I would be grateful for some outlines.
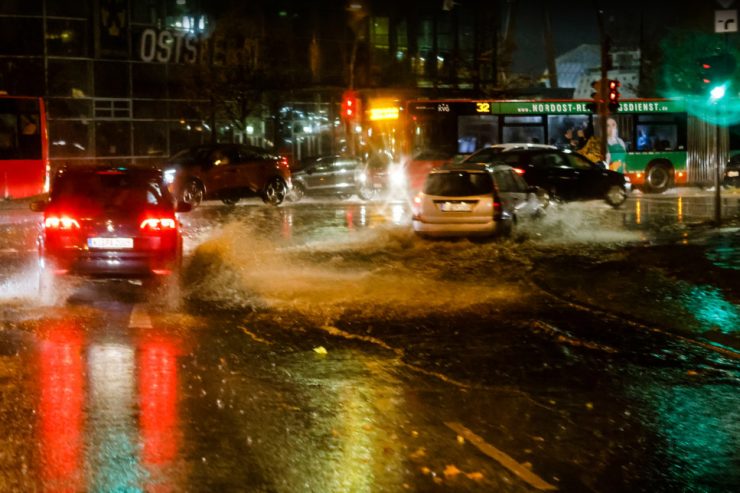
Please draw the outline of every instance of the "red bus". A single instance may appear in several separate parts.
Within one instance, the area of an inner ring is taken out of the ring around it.
[[[11,96],[0,93],[0,196],[4,199],[14,199],[34,196],[47,192],[49,173],[48,138],[46,122],[46,114],[43,99],[36,97]]]

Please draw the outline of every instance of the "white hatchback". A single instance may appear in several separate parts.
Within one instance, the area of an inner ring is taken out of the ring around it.
[[[519,217],[530,217],[542,214],[548,202],[547,196],[541,189],[529,186],[508,164],[482,165],[460,163],[445,165],[431,171],[427,177],[422,190],[413,200],[413,227],[415,232],[422,236],[444,237],[449,236],[489,236],[497,234],[510,234]]]

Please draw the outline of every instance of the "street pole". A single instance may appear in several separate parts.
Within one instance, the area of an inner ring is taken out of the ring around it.
[[[716,109],[716,118],[715,129],[716,149],[715,184],[714,204],[715,208],[715,224],[718,229],[721,225],[721,159],[722,155],[721,150],[721,132],[719,103],[715,101]]]
[[[603,18],[604,12],[597,4],[596,8],[600,42],[601,79],[599,93],[598,111],[600,132],[601,138],[599,139],[600,149],[600,153],[606,162],[607,150],[607,127],[608,105],[606,99],[608,63],[608,56],[607,37],[605,31]]]

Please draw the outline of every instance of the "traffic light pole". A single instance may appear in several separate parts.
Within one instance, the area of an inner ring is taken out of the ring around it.
[[[604,11],[597,7],[597,17],[600,40],[600,58],[601,64],[600,93],[598,97],[599,100],[597,108],[599,119],[600,134],[601,138],[599,139],[600,147],[600,153],[606,162],[607,150],[607,127],[608,105],[606,99],[606,93],[608,70],[608,55],[607,37],[605,33],[603,17]]]

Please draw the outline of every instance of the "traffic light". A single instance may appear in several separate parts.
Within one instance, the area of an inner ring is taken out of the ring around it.
[[[359,101],[356,92],[351,90],[347,90],[349,91],[345,91],[342,97],[341,114],[342,117],[349,120],[356,119],[359,113]]]
[[[736,68],[736,60],[731,54],[727,53],[720,54],[704,57],[699,60],[699,74],[702,85],[710,91],[713,89],[726,83],[732,78]]]
[[[619,96],[620,98],[619,88],[621,85],[618,80],[608,80],[608,93],[607,97],[609,112],[615,112],[619,107]]]
[[[593,102],[586,105],[587,109],[593,113],[598,113],[599,105],[603,101],[602,95],[601,80],[596,80],[591,83],[591,88],[592,86],[594,92],[591,93],[591,98]]]

